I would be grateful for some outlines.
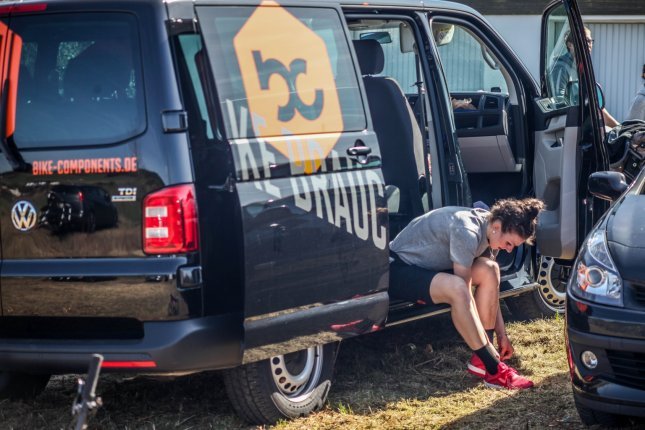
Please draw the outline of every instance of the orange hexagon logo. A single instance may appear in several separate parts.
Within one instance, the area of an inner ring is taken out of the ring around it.
[[[297,165],[304,165],[304,172],[313,173],[335,145],[343,129],[343,120],[331,63],[324,40],[275,1],[263,1],[252,14],[234,38],[233,42],[240,68],[254,130],[257,137],[296,135],[307,135],[307,143],[294,150],[289,139],[267,139],[267,142]]]

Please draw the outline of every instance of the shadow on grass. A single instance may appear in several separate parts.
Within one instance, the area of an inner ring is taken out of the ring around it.
[[[199,374],[170,378],[163,378],[140,376],[133,378],[126,378],[120,375],[109,374],[101,376],[96,393],[103,399],[103,405],[89,421],[90,429],[254,429],[236,416],[228,399],[220,376],[213,371]],[[40,429],[67,428],[71,420],[71,405],[75,392],[75,379],[71,376],[54,378],[43,394],[30,403],[2,401],[0,405],[0,429]]]
[[[514,429],[540,429],[544,428],[565,429],[581,429],[598,430],[607,428],[599,425],[587,427],[581,421],[576,411],[568,380],[568,376],[566,372],[549,377],[543,380],[533,389],[507,393],[507,397],[496,401],[491,405],[451,422],[442,428],[449,429],[473,429],[480,430],[513,428]],[[625,417],[623,426],[618,428],[625,430],[643,429],[645,422],[637,418],[629,419]],[[561,386],[561,390],[553,389]]]

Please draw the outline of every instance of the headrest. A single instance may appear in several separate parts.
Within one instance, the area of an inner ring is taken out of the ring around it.
[[[373,39],[367,39],[363,40],[353,40],[355,50],[358,58],[362,75],[375,75],[381,73],[384,67],[384,55],[383,50],[379,42]]]

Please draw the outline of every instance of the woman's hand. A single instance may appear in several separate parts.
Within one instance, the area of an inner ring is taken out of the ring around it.
[[[497,332],[497,338],[498,348],[500,355],[500,361],[504,361],[512,357],[513,353],[514,353],[514,349],[506,333],[502,332],[501,334]]]

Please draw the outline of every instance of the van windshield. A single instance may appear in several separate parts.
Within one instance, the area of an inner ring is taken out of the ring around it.
[[[137,135],[145,129],[145,112],[136,20],[133,15],[122,13],[83,14],[79,13],[19,17],[13,18],[8,32],[10,68],[8,89],[6,135],[19,149],[45,147],[94,145],[118,142]]]

